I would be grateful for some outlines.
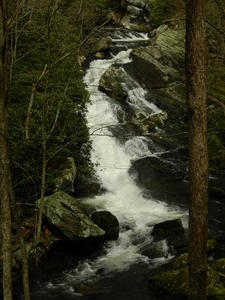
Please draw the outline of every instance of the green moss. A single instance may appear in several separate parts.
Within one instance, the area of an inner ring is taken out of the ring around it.
[[[175,299],[184,299],[188,298],[188,254],[186,253],[181,255],[174,260],[171,265],[171,269],[167,272],[163,272],[154,276],[150,280],[150,287],[156,291],[174,296]],[[224,272],[225,264],[225,259],[221,259],[212,263],[208,269],[207,280],[207,289],[208,299],[213,300],[219,300],[224,299],[225,293],[225,275],[221,272]]]
[[[207,241],[207,252],[209,253],[214,251],[216,247],[217,243],[216,239],[211,239]]]
[[[225,276],[225,258],[222,258],[218,259],[212,262],[210,265],[213,270],[223,273]]]

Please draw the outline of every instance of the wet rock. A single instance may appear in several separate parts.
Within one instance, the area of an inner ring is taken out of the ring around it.
[[[210,196],[217,197],[215,198],[221,199],[225,199],[225,191],[221,188],[214,186],[211,187],[209,193],[210,191]]]
[[[66,240],[76,241],[80,239],[89,238],[93,237],[96,238],[100,238],[105,235],[105,231],[92,222],[92,221],[88,216],[81,205],[76,199],[63,192],[58,192],[50,196],[44,198],[43,214],[47,219],[49,223],[52,227],[61,237],[61,239]]]
[[[111,45],[112,41],[110,37],[104,37],[98,41],[94,48],[94,52],[103,52],[109,49],[110,45]]]
[[[141,9],[136,7],[137,6],[129,5],[127,7],[127,12],[134,16],[137,16],[135,17],[139,16],[142,10]]]
[[[142,133],[148,133],[154,129],[158,126],[164,124],[164,123],[167,119],[167,113],[165,112],[160,112],[156,114],[148,116],[143,112],[142,111],[138,111],[137,113],[136,111],[134,118],[133,116],[132,122],[136,125],[141,129]]]
[[[181,220],[179,219],[175,219],[177,220],[171,220],[167,221],[157,224],[153,227],[152,235],[154,239],[154,241],[158,241],[166,239],[170,248],[170,251],[174,252],[174,254],[178,253],[179,254],[185,252],[187,249],[187,240],[185,236],[184,231]]]
[[[151,40],[152,44],[147,47],[137,49],[133,51],[132,55],[133,61],[125,67],[130,73],[140,84],[144,85],[147,89],[156,88],[162,88],[168,86],[169,83],[176,81],[184,81],[184,56],[185,50],[184,44],[185,38],[185,34],[183,30],[174,30],[164,26],[160,26],[155,32],[155,36]]]
[[[146,48],[144,48],[140,50],[142,53],[139,52],[137,56],[135,52],[132,55],[133,61],[125,66],[125,68],[128,72],[132,76],[143,86],[148,89],[155,88],[162,88],[167,86],[167,84],[168,80],[165,78],[165,74],[162,69],[162,65],[156,60],[153,57],[149,56],[145,49]]]
[[[175,220],[171,220],[167,221],[154,225],[152,233],[152,235],[155,241],[158,241],[164,239],[170,239],[179,236],[184,236],[184,230],[182,224],[181,219],[177,219]]]
[[[100,91],[101,90],[114,99],[119,101],[123,101],[127,98],[128,92],[124,89],[123,85],[126,81],[126,74],[122,68],[114,67],[114,66],[110,68],[102,75],[102,76],[100,80],[99,87]]]
[[[103,52],[97,52],[95,55],[96,58],[99,59],[104,59],[104,55],[105,56]]]
[[[169,182],[176,181],[181,181],[183,178],[185,174],[185,170],[181,170],[178,166],[173,163],[169,161],[164,160],[154,156],[150,156],[152,157],[147,157],[134,161],[131,170],[134,169],[137,171],[138,176],[138,180],[142,183],[147,183],[151,182],[154,178],[162,176]]]
[[[166,243],[164,239],[163,241],[153,242],[149,244],[144,246],[140,249],[140,253],[145,256],[150,257],[148,258],[153,259],[163,257],[167,257],[168,255],[168,250],[169,248]]]
[[[144,8],[146,6],[147,2],[148,1],[140,0],[126,0],[128,3],[132,5],[137,7]]]
[[[67,160],[66,167],[62,170],[60,175],[56,178],[56,186],[55,191],[62,191],[68,193],[74,192],[74,182],[76,178],[77,170],[74,160],[71,156]]]
[[[91,216],[92,221],[96,224],[106,232],[106,238],[109,240],[117,240],[119,236],[119,223],[117,219],[114,215],[107,211],[96,211],[98,212],[94,212]]]

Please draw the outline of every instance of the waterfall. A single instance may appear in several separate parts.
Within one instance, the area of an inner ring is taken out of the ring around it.
[[[119,104],[98,89],[100,79],[104,72],[112,65],[119,64],[121,67],[131,61],[131,55],[132,49],[129,49],[129,43],[136,43],[146,41],[147,35],[143,34],[133,33],[120,34],[117,32],[112,38],[114,42],[119,44],[125,41],[127,49],[120,52],[109,59],[92,61],[84,77],[84,81],[90,96],[90,103],[88,104],[86,116],[92,142],[92,149],[91,158],[96,167],[96,174],[103,187],[106,192],[102,194],[84,200],[84,203],[93,206],[98,210],[108,210],[118,218],[120,225],[120,235],[118,240],[107,242],[102,253],[97,258],[81,260],[78,266],[63,273],[61,277],[54,281],[48,282],[43,289],[47,289],[51,291],[64,290],[65,293],[72,295],[77,295],[73,287],[77,284],[87,281],[97,280],[104,276],[110,276],[111,273],[118,273],[126,271],[134,265],[145,265],[149,268],[153,267],[166,261],[171,258],[166,242],[162,241],[160,244],[162,256],[156,259],[152,259],[142,254],[142,249],[147,245],[152,243],[151,231],[154,224],[170,219],[174,219],[180,217],[184,212],[176,207],[170,207],[160,199],[144,196],[143,190],[136,184],[134,179],[129,172],[133,160],[157,154],[150,151],[148,145],[149,139],[145,137],[132,136],[123,143],[114,137],[110,128],[119,125],[117,113],[121,108]],[[146,99],[146,92],[138,83],[131,79],[133,88],[128,91],[129,103],[136,109],[146,109],[152,114],[156,114],[162,111]],[[102,269],[102,273],[98,271]]]

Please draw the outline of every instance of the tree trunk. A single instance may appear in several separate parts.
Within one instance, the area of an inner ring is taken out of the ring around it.
[[[11,242],[11,220],[10,197],[9,187],[10,183],[10,169],[8,153],[8,127],[7,112],[8,90],[8,79],[9,81],[8,62],[7,32],[6,25],[7,20],[6,17],[6,4],[5,0],[0,0],[0,47],[1,51],[0,68],[0,191],[2,226],[2,234],[3,272],[3,292],[4,300],[12,300],[12,257],[11,253],[12,249]]]
[[[11,173],[10,175],[10,188],[11,188],[10,192],[11,204],[14,218],[16,225],[16,229],[18,237],[19,237],[20,245],[22,259],[22,263],[23,273],[22,271],[23,277],[24,299],[25,300],[30,300],[30,296],[29,277],[29,269],[28,258],[26,249],[26,245],[24,240],[21,225],[22,227],[22,214],[20,208],[17,204],[15,198],[12,182]]]
[[[189,182],[190,200],[189,223],[189,294],[191,300],[206,300],[207,270],[207,259],[208,207],[208,161],[207,138],[207,121],[206,98],[207,93],[206,72],[206,44],[205,21],[205,0],[187,0],[186,9],[187,14],[186,33],[186,64],[187,86],[187,100],[189,123]]]

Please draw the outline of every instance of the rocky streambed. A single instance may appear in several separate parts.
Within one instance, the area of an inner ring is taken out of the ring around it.
[[[149,36],[145,34],[126,30],[115,30],[110,33],[111,46],[107,46],[107,51],[112,47],[111,55],[104,60],[104,54],[91,62],[84,77],[91,102],[87,109],[87,120],[92,140],[92,160],[96,165],[96,174],[102,192],[77,200],[59,190],[53,197],[46,198],[46,208],[44,212],[47,220],[58,239],[62,239],[64,245],[69,240],[67,249],[60,246],[51,253],[51,259],[45,260],[33,278],[32,287],[32,299],[72,299],[76,298],[89,299],[165,299],[172,299],[176,296],[185,298],[187,289],[187,211],[188,207],[187,178],[187,125],[185,106],[184,73],[183,59],[184,55],[184,31],[161,26]],[[211,299],[223,299],[224,295],[224,271],[221,267],[223,260],[214,260],[225,256],[223,237],[225,222],[223,216],[225,210],[224,193],[224,175],[222,170],[220,174],[213,172],[210,178],[210,202],[209,233],[212,238],[209,242],[209,258],[213,262],[209,270],[209,286]],[[158,275],[161,270],[167,272]],[[164,293],[158,297],[159,291]],[[59,206],[55,207],[57,201]]]

